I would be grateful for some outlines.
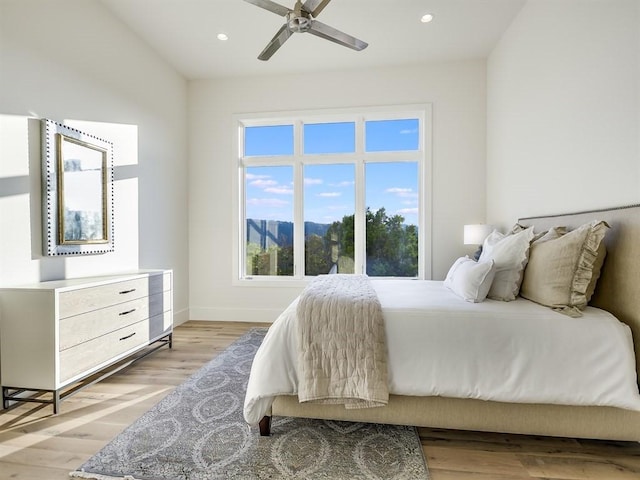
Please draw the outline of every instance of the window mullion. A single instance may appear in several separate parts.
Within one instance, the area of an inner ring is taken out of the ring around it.
[[[355,196],[354,237],[354,256],[355,272],[360,274],[365,273],[366,251],[366,222],[365,187],[365,173],[363,157],[364,153],[364,120],[361,116],[356,122],[356,127],[355,131],[356,135],[356,152],[357,158],[355,164]]]
[[[365,179],[364,162],[361,160],[355,163],[355,189],[356,195],[354,225],[354,233],[355,273],[365,273],[366,253],[366,216],[365,193]]]
[[[302,121],[298,121],[294,123],[294,224],[294,277],[299,278],[304,278],[305,274],[305,249],[304,226],[304,175],[303,152],[303,129]]]
[[[294,163],[294,277],[303,279],[305,270],[304,263],[305,240],[304,239],[304,174],[302,162],[297,159]]]

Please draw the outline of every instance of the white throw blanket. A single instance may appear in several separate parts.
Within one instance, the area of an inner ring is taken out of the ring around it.
[[[298,391],[299,402],[342,403],[347,408],[363,408],[387,405],[388,399],[387,347],[385,337],[385,328],[380,303],[367,275],[337,275],[317,276],[302,293],[297,307],[298,325],[298,357],[300,372]]]

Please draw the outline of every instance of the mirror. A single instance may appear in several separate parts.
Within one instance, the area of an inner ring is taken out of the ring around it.
[[[45,118],[43,122],[43,179],[44,255],[73,255],[106,253],[114,250],[113,239],[113,187],[112,144],[107,141]]]

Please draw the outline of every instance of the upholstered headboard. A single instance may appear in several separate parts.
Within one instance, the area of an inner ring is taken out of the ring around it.
[[[567,214],[525,218],[519,219],[519,223],[526,226],[533,225],[536,232],[546,230],[554,226],[565,226],[572,229],[593,220],[605,220],[611,228],[607,233],[604,240],[607,250],[607,254],[594,295],[589,304],[608,311],[631,328],[634,340],[636,360],[636,371],[640,373],[640,204],[624,207]]]

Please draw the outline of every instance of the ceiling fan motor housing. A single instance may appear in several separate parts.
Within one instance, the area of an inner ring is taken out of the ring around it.
[[[291,31],[301,33],[305,32],[309,30],[311,26],[311,18],[303,15],[297,15],[295,11],[291,11],[287,16],[287,23],[288,27]]]

